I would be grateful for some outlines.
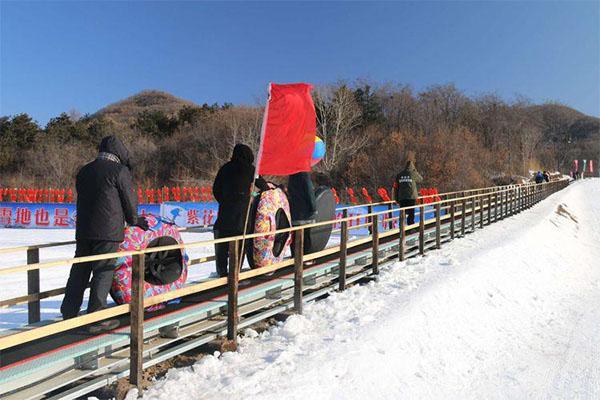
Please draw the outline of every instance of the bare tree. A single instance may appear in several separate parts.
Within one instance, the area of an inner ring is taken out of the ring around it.
[[[331,172],[339,169],[341,163],[361,150],[368,141],[368,136],[356,132],[356,128],[360,125],[362,113],[353,93],[345,84],[339,84],[319,87],[314,92],[315,105],[317,116],[317,127],[318,133],[326,143],[326,154],[320,166],[324,171]]]

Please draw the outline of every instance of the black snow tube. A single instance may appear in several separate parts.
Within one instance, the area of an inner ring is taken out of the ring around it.
[[[316,206],[318,213],[316,217],[316,222],[329,221],[335,219],[335,213],[336,203],[331,189],[325,186],[320,186],[315,191]],[[327,225],[308,229],[305,232],[304,250],[305,254],[313,253],[325,249],[331,235],[333,229],[333,225]]]
[[[176,281],[181,277],[183,270],[183,261],[181,249],[174,249],[159,252],[149,253],[145,255],[145,281],[153,285],[167,285]],[[175,238],[168,236],[161,236],[151,241],[147,248],[168,246],[179,244]]]

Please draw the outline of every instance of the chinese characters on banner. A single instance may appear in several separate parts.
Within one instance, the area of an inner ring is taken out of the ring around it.
[[[75,209],[75,205],[67,204],[41,204],[19,203],[0,203],[0,227],[37,228],[74,228],[76,215]]]
[[[75,229],[76,209],[75,204],[58,204],[48,203],[42,204],[20,203],[0,203],[0,227],[17,228],[58,229]],[[162,204],[141,204],[138,209],[138,215],[146,215],[150,214],[161,217],[164,221],[172,223],[182,227],[210,227],[215,223],[218,211],[218,204],[214,202],[210,203],[180,202],[167,202]],[[367,207],[353,207],[349,213],[349,217],[356,217],[349,222],[350,227],[366,224],[368,219],[363,216],[368,212]],[[391,218],[398,217],[398,212],[394,211],[380,215],[380,227],[382,231],[389,229],[397,228],[398,221]],[[353,235],[369,235],[368,227],[362,227],[351,231]],[[434,218],[434,209],[430,206],[425,207],[427,218]],[[373,210],[377,212],[386,210],[387,206],[376,206]],[[342,211],[338,210],[335,218],[342,218]],[[342,208],[346,205],[340,204],[337,208]],[[418,221],[418,214],[415,220]]]
[[[0,203],[0,227],[13,228],[57,229],[74,229],[76,220],[76,204],[40,203]],[[146,204],[138,206],[138,214],[143,215],[148,214],[159,215],[160,211],[160,206],[156,204]]]

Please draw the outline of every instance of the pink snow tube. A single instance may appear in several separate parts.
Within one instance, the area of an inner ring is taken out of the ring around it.
[[[145,274],[144,297],[149,297],[182,288],[186,281],[188,272],[187,268],[189,259],[184,249],[175,249],[175,250],[156,252],[145,255]],[[125,238],[119,247],[119,251],[132,251],[155,247],[159,247],[184,243],[183,242],[176,226],[162,221],[151,215],[146,216],[150,228],[147,232],[136,226],[125,228]],[[131,278],[132,256],[125,256],[117,259],[117,267],[114,274],[110,293],[115,302],[119,304],[129,303],[131,299]],[[164,303],[147,308],[153,310],[164,308]]]
[[[253,233],[257,233],[273,231],[279,229],[289,228],[291,219],[289,202],[283,190],[279,188],[275,188],[261,192],[254,200],[253,203],[251,225]],[[247,248],[247,257],[251,268],[258,268],[267,266],[282,261],[284,256],[284,250],[290,246],[292,236],[288,233],[258,237],[250,240],[250,244]]]

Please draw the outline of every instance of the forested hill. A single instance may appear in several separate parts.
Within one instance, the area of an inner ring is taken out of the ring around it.
[[[135,122],[136,118],[143,112],[158,112],[170,116],[176,115],[183,107],[199,107],[191,101],[179,98],[168,93],[154,90],[147,90],[106,106],[93,115],[97,117],[105,117],[119,123],[130,125]]]
[[[469,97],[452,85],[435,86],[418,93],[404,85],[374,85],[337,83],[318,87],[313,94],[318,117],[318,133],[328,144],[327,156],[317,167],[332,178],[336,186],[387,186],[408,157],[415,159],[418,167],[425,177],[427,186],[435,186],[442,190],[463,188],[504,182],[531,169],[539,168],[568,171],[574,158],[598,159],[600,152],[600,119],[586,115],[566,106],[554,103],[534,104],[524,101],[509,102],[494,95]],[[225,104],[199,105],[164,92],[148,90],[109,105],[93,114],[82,116],[75,112],[64,113],[50,120],[46,126],[40,126],[26,114],[0,117],[0,186],[48,185],[53,186],[71,185],[77,169],[93,158],[100,138],[108,133],[117,133],[127,143],[136,161],[135,178],[138,182],[154,185],[193,183],[211,181],[220,164],[227,160],[234,143],[243,142],[257,148],[262,116],[262,107]]]
[[[570,107],[559,104],[549,104],[537,105],[531,106],[532,113],[549,124],[556,123],[561,124],[565,124],[564,128],[568,131],[572,139],[585,139],[600,134],[599,127],[599,118],[586,115]]]

